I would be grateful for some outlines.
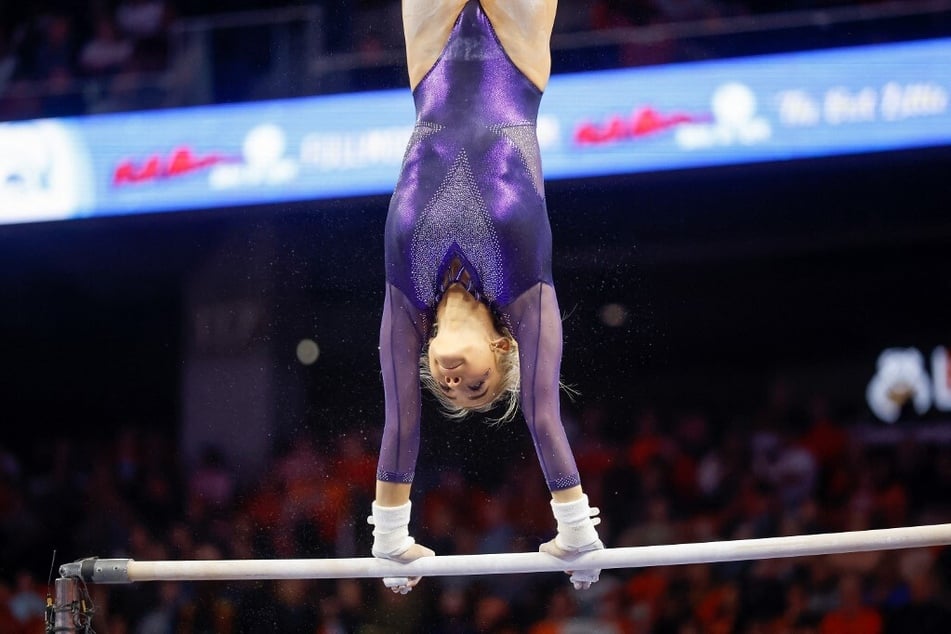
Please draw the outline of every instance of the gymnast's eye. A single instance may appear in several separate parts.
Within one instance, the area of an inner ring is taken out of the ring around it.
[[[468,386],[469,390],[475,392],[479,392],[477,391],[481,390],[485,383],[485,381],[481,381],[477,383],[478,384]]]

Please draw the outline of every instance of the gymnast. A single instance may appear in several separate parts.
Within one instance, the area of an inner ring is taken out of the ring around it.
[[[409,77],[418,116],[390,204],[385,229],[386,288],[380,335],[380,358],[385,397],[385,420],[372,513],[374,556],[405,563],[434,553],[409,536],[410,492],[419,446],[422,384],[433,393],[451,419],[499,408],[507,421],[521,405],[548,486],[558,534],[539,549],[564,560],[575,588],[586,588],[598,580],[599,570],[570,571],[569,561],[578,554],[603,547],[596,530],[598,510],[589,506],[560,416],[559,377],[562,352],[561,319],[551,272],[552,244],[535,126],[540,100],[550,74],[550,40],[557,0],[402,0]],[[384,580],[393,591],[406,594],[420,579]]]

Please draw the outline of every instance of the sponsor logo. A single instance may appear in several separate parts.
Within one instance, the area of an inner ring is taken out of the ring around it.
[[[768,121],[758,114],[758,106],[755,94],[747,85],[739,82],[730,82],[718,86],[711,97],[711,107],[713,114],[713,121],[708,123],[686,123],[678,127],[675,133],[676,143],[684,150],[697,150],[718,147],[742,145],[746,146],[758,144],[769,140],[772,135],[772,129]]]
[[[300,162],[310,168],[320,171],[350,171],[385,166],[399,166],[413,130],[413,126],[395,126],[391,127],[375,127],[364,130],[315,132],[304,135],[300,149]]]
[[[939,84],[931,81],[909,82],[889,81],[879,87],[867,86],[858,89],[836,86],[820,93],[799,89],[784,90],[778,94],[778,118],[783,126],[801,128],[816,126],[824,123],[834,126],[881,121],[891,123],[914,119],[944,115],[949,111],[951,100],[948,90]]]
[[[224,190],[242,187],[265,186],[274,186],[288,183],[296,179],[300,169],[298,162],[285,156],[287,148],[286,134],[280,126],[268,123],[256,126],[247,133],[242,144],[242,159],[233,163],[218,164],[212,167],[209,176],[209,184],[213,190]]]
[[[676,112],[666,114],[649,106],[637,109],[629,115],[612,115],[600,123],[585,122],[576,127],[573,140],[579,145],[603,145],[652,136],[687,123],[702,123],[711,121],[710,115],[694,115]]]
[[[867,402],[874,415],[885,422],[892,423],[898,421],[904,408],[910,404],[918,415],[926,414],[932,407],[941,411],[951,411],[951,364],[949,360],[949,351],[943,347],[937,347],[931,354],[931,377],[926,369],[924,356],[917,348],[894,348],[883,351],[878,359],[876,373],[868,385],[866,392]]]
[[[0,223],[25,222],[68,218],[77,213],[84,203],[88,204],[88,166],[67,129],[61,124],[54,121],[39,121],[27,123],[0,124]]]
[[[164,156],[160,154],[153,154],[142,160],[127,159],[120,162],[113,172],[112,185],[116,187],[149,183],[186,176],[209,169],[216,165],[235,162],[241,159],[217,153],[196,154],[189,146],[180,146]]]

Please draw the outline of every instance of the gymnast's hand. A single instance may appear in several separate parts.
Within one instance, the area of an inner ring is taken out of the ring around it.
[[[555,538],[541,545],[539,550],[560,559],[570,561],[583,553],[605,548],[594,527],[600,523],[599,509],[589,507],[587,495],[583,495],[580,499],[567,503],[551,502],[553,512],[558,524],[558,533]],[[600,569],[589,569],[587,570],[567,570],[574,588],[579,590],[586,589],[599,580]]]
[[[411,509],[411,502],[395,507],[382,507],[373,501],[372,513],[367,522],[375,526],[372,553],[375,557],[403,563],[408,563],[422,557],[435,556],[434,551],[417,543],[407,532]],[[420,581],[421,577],[388,577],[383,579],[384,584],[395,593],[406,594]]]
[[[408,563],[422,557],[430,557],[435,556],[434,551],[420,544],[415,543],[401,554],[395,556],[381,555],[374,552],[374,555],[378,557],[401,563]],[[389,577],[383,578],[384,585],[389,588],[395,593],[400,594],[408,594],[418,583],[422,578],[418,576],[413,578],[405,577]]]

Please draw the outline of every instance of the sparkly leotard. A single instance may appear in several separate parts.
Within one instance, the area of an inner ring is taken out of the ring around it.
[[[545,203],[535,123],[542,92],[509,60],[479,2],[470,0],[460,13],[441,56],[414,91],[417,120],[389,208],[385,233],[386,294],[380,337],[380,356],[385,392],[386,417],[377,475],[384,482],[411,483],[419,449],[420,389],[418,362],[448,271],[454,262],[461,263],[471,278],[471,292],[487,304],[518,341],[521,369],[521,404],[549,489],[560,490],[580,484],[577,470],[560,417],[559,376],[562,351],[561,319],[551,276],[551,233]]]

